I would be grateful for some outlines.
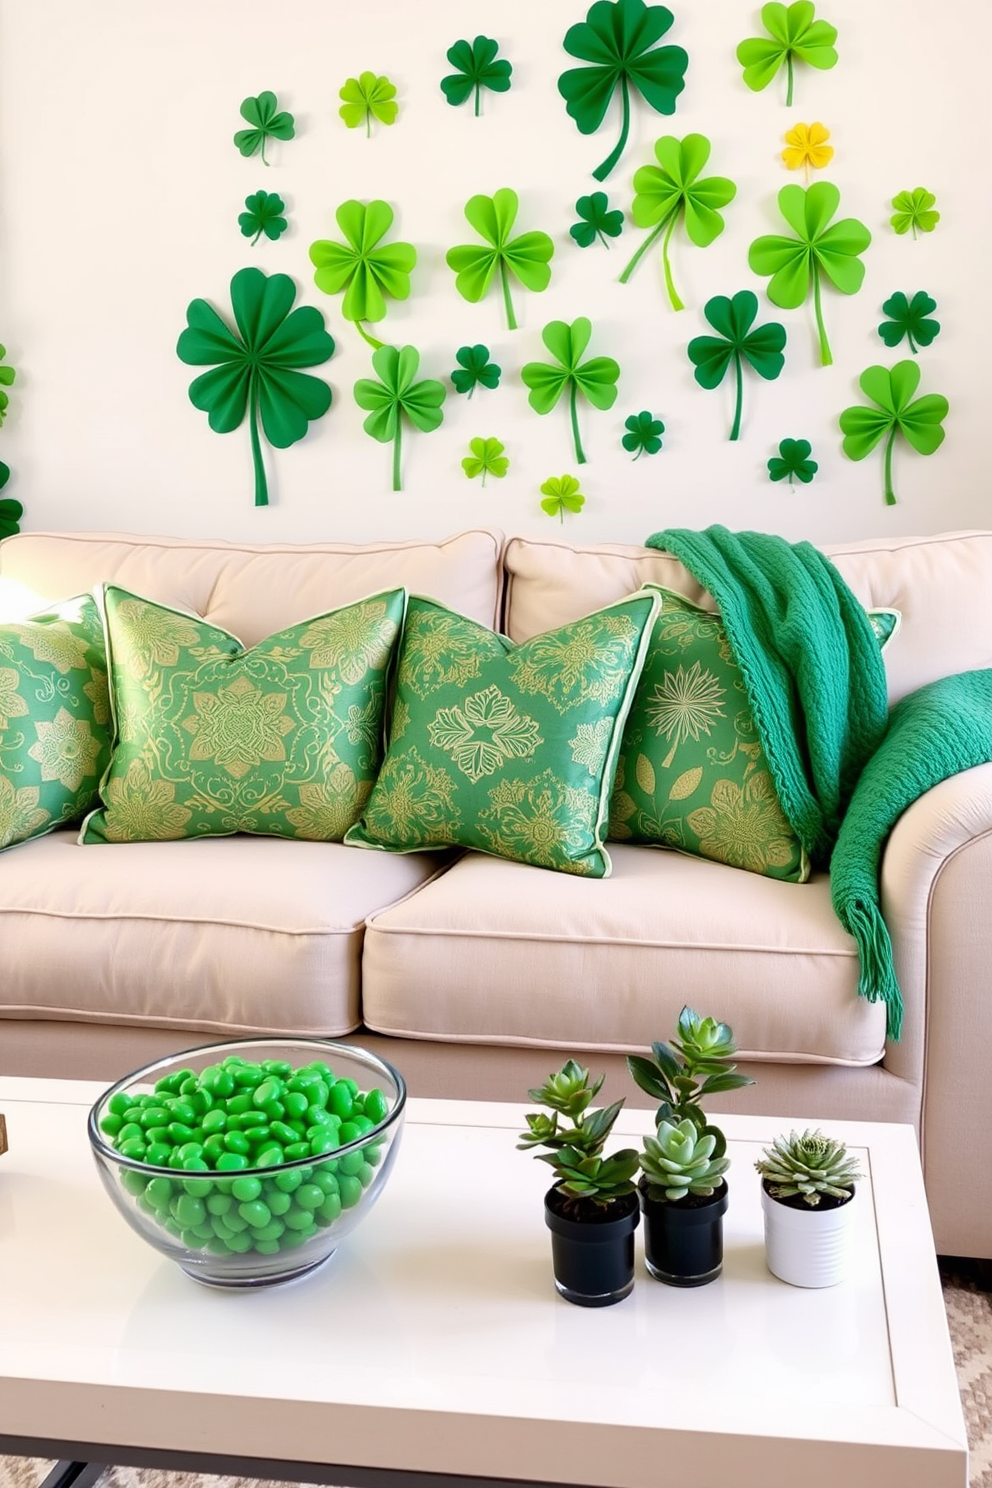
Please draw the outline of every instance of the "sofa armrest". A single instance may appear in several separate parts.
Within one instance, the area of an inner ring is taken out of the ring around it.
[[[935,1233],[938,1252],[991,1257],[992,1249],[992,979],[992,764],[985,764],[950,777],[924,794],[903,814],[890,835],[881,867],[882,910],[892,939],[896,970],[905,1003],[903,1039],[887,1048],[885,1066],[893,1074],[921,1082],[921,1144],[931,1210],[941,1218]]]

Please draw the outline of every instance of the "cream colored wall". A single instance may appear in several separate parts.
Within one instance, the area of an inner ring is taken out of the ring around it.
[[[759,7],[742,0],[673,0],[672,40],[690,52],[686,89],[672,118],[637,108],[627,154],[603,189],[627,211],[633,173],[662,133],[704,132],[714,142],[709,170],[738,183],[724,235],[704,251],[677,235],[672,262],[687,310],[669,310],[655,253],[624,287],[615,278],[643,235],[629,224],[611,249],[578,250],[567,235],[576,197],[599,188],[590,173],[617,136],[616,111],[597,137],[581,137],[556,91],[566,27],[585,16],[586,0],[266,0],[0,0],[0,338],[19,374],[0,444],[29,528],[108,528],[266,540],[440,535],[481,521],[526,534],[637,541],[662,525],[757,527],[821,541],[991,525],[986,363],[992,352],[987,266],[992,216],[984,183],[992,5],[970,0],[939,10],[918,0],[821,0],[816,11],[839,28],[840,64],[830,73],[799,69],[796,107],[785,109],[781,81],[757,95],[744,88],[734,47],[759,29]],[[220,438],[186,398],[192,374],[174,355],[189,300],[200,295],[225,309],[231,273],[250,263],[295,277],[302,301],[321,308],[338,349],[324,369],[335,402],[301,445],[266,456],[273,505],[255,510],[247,427]],[[365,436],[351,386],[370,371],[368,348],[314,284],[306,249],[314,238],[337,236],[333,210],[348,197],[385,197],[396,209],[395,235],[418,246],[413,298],[389,309],[385,337],[417,346],[425,375],[446,379],[460,344],[484,341],[505,370],[501,389],[465,399],[450,389],[441,430],[405,440],[403,492],[389,490],[390,450]],[[762,232],[783,230],[774,197],[794,175],[779,160],[786,127],[820,119],[831,129],[842,214],[860,217],[874,234],[859,295],[824,294],[835,366],[817,366],[812,310],[776,311],[747,267],[747,245]],[[897,507],[882,505],[881,452],[858,465],[842,456],[836,415],[859,397],[856,378],[867,365],[897,361],[876,335],[883,300],[895,290],[932,292],[944,332],[922,357],[922,389],[950,397],[946,445],[928,460],[901,448],[896,455]],[[458,297],[444,251],[473,237],[461,213],[468,196],[507,185],[521,195],[519,230],[542,228],[555,238],[552,285],[543,295],[515,294],[521,329],[507,332],[497,294],[474,306]],[[788,328],[786,370],[775,384],[747,378],[741,441],[729,443],[732,386],[707,393],[695,385],[684,347],[706,327],[702,303],[748,286],[760,292],[759,320],[780,319]],[[580,412],[589,465],[576,466],[564,404],[544,419],[530,411],[518,369],[544,354],[539,332],[550,319],[587,314],[595,327],[590,353],[614,355],[623,369],[614,410]],[[515,69],[510,93],[485,95],[483,117],[447,105],[439,89],[447,45],[480,32],[496,36]],[[269,170],[232,146],[241,99],[269,87],[297,117],[298,139],[272,146]],[[399,85],[400,121],[369,140],[337,119],[338,86],[367,67]],[[236,225],[246,195],[264,187],[288,201],[291,232],[251,249]],[[943,220],[931,236],[897,238],[887,224],[892,194],[921,184],[936,192]],[[809,488],[770,484],[764,464],[785,436],[810,438],[821,472]],[[580,476],[588,505],[562,529],[540,511],[539,483],[567,471]],[[459,465],[474,435],[500,437],[512,462],[504,481],[467,482]],[[664,452],[633,462],[619,445],[625,417],[645,407],[666,421]]]

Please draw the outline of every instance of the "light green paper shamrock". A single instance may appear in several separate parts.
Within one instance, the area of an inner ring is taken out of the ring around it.
[[[540,490],[545,497],[540,504],[542,509],[550,516],[558,516],[560,521],[564,523],[564,514],[566,510],[575,513],[580,512],[585,502],[585,497],[581,494],[579,480],[569,474],[565,474],[560,477],[551,477],[541,485]]]
[[[269,164],[265,157],[265,144],[267,139],[289,140],[295,137],[295,117],[289,112],[279,112],[276,95],[270,91],[264,91],[255,97],[251,95],[243,101],[240,110],[241,115],[253,128],[235,132],[234,142],[241,154],[246,158],[260,151],[263,164]]]
[[[792,107],[794,58],[822,71],[836,66],[838,56],[833,44],[837,37],[837,29],[827,21],[815,21],[815,7],[811,0],[797,0],[788,6],[773,0],[762,7],[761,15],[762,23],[769,34],[768,38],[749,38],[738,45],[736,56],[744,69],[743,80],[752,91],[761,91],[775,78],[784,60],[787,70],[787,88],[786,107]]]
[[[259,423],[268,443],[282,450],[304,437],[309,423],[326,413],[331,403],[331,389],[321,379],[295,370],[324,363],[334,352],[334,340],[325,330],[322,313],[310,306],[293,307],[297,287],[289,276],[246,267],[235,274],[229,284],[235,331],[204,299],[193,299],[187,310],[187,327],[179,336],[176,353],[185,364],[212,368],[193,380],[187,393],[195,408],[207,412],[210,429],[223,434],[237,429],[248,414],[255,480],[255,505],[267,505],[268,494],[259,436]]]
[[[658,165],[640,167],[633,176],[635,194],[631,214],[636,225],[655,229],[640,246],[620,276],[620,283],[626,282],[642,256],[664,230],[662,257],[666,285],[673,310],[682,310],[684,306],[674,288],[668,255],[669,242],[677,222],[683,218],[688,238],[697,246],[706,247],[723,231],[725,225],[718,209],[727,205],[736,196],[736,185],[727,178],[715,176],[700,180],[699,176],[710,155],[710,140],[699,134],[689,134],[681,141],[671,135],[658,139],[654,147]]]
[[[896,504],[892,481],[892,452],[896,434],[901,432],[913,449],[926,456],[934,453],[944,441],[945,433],[941,425],[949,410],[948,400],[943,395],[931,394],[911,401],[920,381],[920,367],[915,360],[905,359],[890,369],[880,366],[871,366],[860,375],[859,384],[863,392],[877,407],[870,408],[857,404],[844,410],[838,420],[845,437],[842,444],[843,452],[854,461],[864,459],[887,433],[884,467],[885,504]]]
[[[587,317],[578,317],[571,325],[557,320],[546,325],[541,335],[545,346],[557,360],[557,365],[535,362],[527,363],[521,370],[522,381],[530,389],[528,401],[538,414],[547,414],[555,407],[565,389],[569,389],[569,407],[576,459],[580,464],[586,462],[579,435],[576,404],[577,395],[580,391],[596,409],[607,410],[617,399],[617,382],[620,372],[619,364],[610,357],[595,357],[584,363],[580,360],[591,338],[591,323]]]
[[[317,287],[329,295],[346,290],[342,311],[343,316],[356,324],[358,331],[373,348],[379,349],[383,344],[368,333],[359,322],[382,320],[386,314],[385,296],[404,301],[410,294],[410,274],[417,261],[417,251],[412,245],[402,242],[378,246],[393,223],[393,211],[385,201],[373,200],[366,204],[350,199],[337,209],[336,219],[348,245],[329,240],[317,240],[310,246],[309,256],[316,269],[314,277]]]
[[[0,365],[0,427],[3,424],[9,404],[9,396],[3,389],[12,385],[16,377],[16,372],[14,368],[8,365]],[[0,364],[6,356],[6,348],[0,344]]]
[[[473,479],[481,475],[484,487],[487,474],[491,474],[496,478],[504,478],[509,467],[509,459],[503,454],[505,447],[497,438],[475,438],[470,441],[471,456],[462,459],[462,467],[467,477]]]
[[[359,407],[369,412],[362,425],[368,434],[382,443],[393,441],[393,491],[401,490],[400,467],[402,415],[420,432],[432,432],[443,420],[442,407],[446,394],[443,384],[433,378],[414,382],[419,366],[419,352],[412,346],[396,347],[385,345],[378,348],[372,356],[373,368],[380,380],[360,379],[354,384],[354,398]]]
[[[935,195],[923,188],[917,188],[912,191],[902,191],[892,199],[891,204],[896,211],[890,219],[890,224],[898,235],[903,235],[911,230],[915,240],[919,231],[928,233],[932,232],[940,219],[940,212],[933,210],[936,200]]]
[[[373,117],[387,127],[396,121],[399,107],[395,101],[397,89],[386,76],[378,76],[370,71],[363,71],[358,78],[349,78],[339,90],[339,97],[344,101],[338,111],[341,118],[349,129],[365,124],[367,138],[371,133],[371,121]]]
[[[247,210],[239,215],[238,220],[242,235],[252,240],[250,246],[254,246],[263,233],[271,240],[275,241],[289,227],[286,218],[281,215],[285,210],[285,203],[278,194],[259,191],[245,198],[245,206]]]
[[[840,194],[833,182],[819,181],[807,187],[787,185],[777,194],[780,211],[796,237],[773,235],[759,237],[749,246],[748,263],[754,273],[771,277],[767,290],[768,298],[778,307],[793,309],[804,303],[811,281],[822,366],[833,361],[823,321],[821,303],[821,281],[824,276],[844,295],[854,294],[862,285],[865,268],[859,257],[871,243],[872,235],[865,225],[853,217],[828,225],[840,205]]]
[[[475,304],[485,296],[498,267],[509,329],[517,329],[509,288],[509,272],[526,288],[537,293],[546,289],[551,277],[550,261],[554,252],[553,242],[545,232],[532,231],[511,239],[510,235],[517,215],[519,202],[516,192],[509,188],[501,188],[491,197],[479,195],[471,197],[464,209],[466,218],[489,246],[460,245],[448,250],[445,261],[456,274],[456,288],[463,298]]]

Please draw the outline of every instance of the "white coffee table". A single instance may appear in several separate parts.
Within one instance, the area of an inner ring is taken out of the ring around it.
[[[627,1488],[802,1485],[806,1488],[966,1488],[966,1440],[915,1142],[909,1126],[829,1122],[829,1130],[855,1146],[870,1177],[859,1196],[855,1255],[851,1277],[833,1290],[803,1291],[774,1280],[764,1266],[756,1155],[788,1122],[756,1117],[723,1119],[733,1158],[723,1277],[701,1290],[670,1289],[647,1276],[639,1243],[633,1295],[613,1308],[579,1309],[555,1294],[542,1202],[549,1169],[514,1147],[526,1106],[413,1100],[394,1172],[378,1205],[326,1266],[296,1283],[238,1295],[204,1288],[154,1252],[127,1228],[102,1191],[87,1146],[84,1115],[101,1088],[91,1083],[0,1078],[11,1151],[0,1160],[0,1451],[372,1487],[520,1482]],[[650,1130],[650,1112],[624,1112],[615,1130],[626,1137]]]

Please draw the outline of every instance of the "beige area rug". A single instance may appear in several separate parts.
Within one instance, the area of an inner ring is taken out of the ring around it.
[[[980,1286],[973,1265],[948,1261],[942,1265],[945,1303],[968,1431],[971,1459],[970,1488],[992,1488],[992,1293]],[[288,1488],[288,1486],[232,1477],[118,1467],[108,1469],[97,1488]],[[36,1460],[0,1457],[0,1488],[37,1488],[52,1464]]]

